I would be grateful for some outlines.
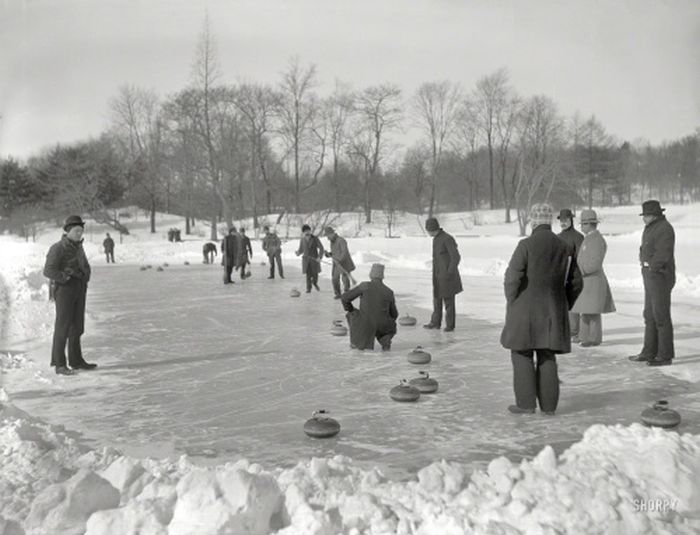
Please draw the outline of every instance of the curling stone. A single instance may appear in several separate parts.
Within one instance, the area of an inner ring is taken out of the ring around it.
[[[398,322],[400,326],[415,326],[417,322],[416,318],[406,314],[406,315],[399,318]]]
[[[169,267],[169,265],[167,262],[163,264],[163,267]]]
[[[438,389],[438,382],[434,379],[430,378],[428,371],[419,371],[420,377],[410,380],[409,385],[413,386],[418,389],[422,393],[435,393]]]
[[[641,419],[645,425],[666,428],[670,428],[678,426],[681,421],[681,416],[677,411],[673,410],[668,407],[668,401],[661,400],[656,402],[653,406],[646,409],[641,413]]]
[[[146,266],[141,266],[140,269],[140,271],[144,271],[148,269]]]
[[[162,272],[164,271],[163,267],[159,266],[156,269],[156,271]]]
[[[314,412],[311,418],[305,422],[304,427],[305,434],[313,438],[329,438],[338,434],[340,430],[340,425],[338,421],[328,416],[327,417],[328,411],[322,409]]]
[[[260,263],[261,266],[265,266],[267,265],[266,262],[264,262],[264,261]]]
[[[420,391],[415,387],[408,384],[405,379],[402,379],[400,384],[394,387],[390,391],[390,396],[394,401],[403,402],[413,402],[419,399],[420,395]]]
[[[189,265],[191,264],[187,261],[184,261],[184,265]]]
[[[422,346],[418,346],[408,354],[408,361],[413,364],[428,364],[431,360],[431,354],[423,350]]]
[[[300,297],[301,293],[296,289],[292,289],[290,293],[290,297],[296,298]]]
[[[331,329],[331,334],[335,336],[346,336],[348,331],[347,327],[343,324],[342,320],[335,320]]]
[[[152,265],[147,265],[146,268],[148,269],[152,269]]]

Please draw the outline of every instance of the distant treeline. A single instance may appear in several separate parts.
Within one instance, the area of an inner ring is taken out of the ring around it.
[[[206,24],[196,50],[190,85],[166,97],[136,86],[123,86],[109,104],[111,115],[109,127],[99,138],[46,149],[22,162],[9,156],[0,162],[0,225],[29,236],[36,221],[62,217],[68,213],[87,213],[118,227],[118,206],[135,205],[150,211],[153,233],[156,210],[187,216],[187,234],[192,217],[211,222],[211,238],[216,239],[216,223],[251,217],[256,225],[263,215],[326,211],[364,211],[368,223],[373,210],[383,210],[389,216],[400,210],[430,215],[435,212],[503,208],[505,222],[517,219],[523,232],[531,203],[547,199],[558,207],[626,204],[650,197],[680,203],[698,200],[700,189],[700,130],[683,138],[655,146],[643,141],[616,141],[596,118],[564,117],[551,97],[518,95],[503,68],[482,78],[469,90],[449,81],[426,82],[411,96],[392,84],[379,84],[355,90],[339,81],[328,95],[317,92],[317,70],[293,57],[276,85],[253,82],[223,83],[215,47]]]

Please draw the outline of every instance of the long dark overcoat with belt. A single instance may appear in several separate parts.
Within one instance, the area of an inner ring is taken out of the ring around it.
[[[551,229],[551,225],[539,225],[533,230],[532,235],[520,241],[516,247],[505,274],[504,289],[507,303],[505,324],[501,337],[503,347],[514,350],[549,349],[557,353],[569,353],[571,348],[568,312],[583,288],[579,269],[570,261],[570,249]]]
[[[463,288],[458,268],[461,259],[456,242],[451,235],[440,229],[438,233],[433,239],[433,298],[450,298],[461,292]]]
[[[312,234],[307,235],[309,236],[302,236],[296,253],[302,255],[302,273],[312,275],[320,273],[322,271],[321,266],[321,258],[323,257],[324,249],[322,244],[319,238]]]

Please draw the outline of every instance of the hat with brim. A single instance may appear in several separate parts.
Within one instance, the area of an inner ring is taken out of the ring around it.
[[[431,217],[426,220],[425,227],[426,231],[431,232],[435,232],[439,230],[440,228],[439,224],[437,219]]]
[[[561,220],[566,219],[573,220],[575,216],[571,210],[569,209],[561,209],[559,214],[556,218],[561,221]]]
[[[327,226],[326,228],[325,226],[324,233],[327,237],[328,236],[335,234],[335,229],[334,231],[333,227]]]
[[[652,215],[657,216],[661,216],[665,210],[663,207],[662,209],[658,200],[649,200],[642,203],[642,212],[639,216],[647,216]]]
[[[72,215],[67,217],[64,223],[63,230],[67,232],[74,226],[79,226],[84,227],[85,223],[79,215]]]
[[[597,215],[594,210],[583,210],[580,215],[581,224],[588,223],[598,223]]]

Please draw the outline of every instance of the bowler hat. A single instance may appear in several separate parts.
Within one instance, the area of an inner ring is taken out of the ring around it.
[[[431,217],[426,220],[425,227],[426,231],[431,232],[438,231],[440,228],[439,224],[437,219]]]
[[[662,209],[658,200],[649,200],[643,202],[642,207],[642,212],[639,216],[646,216],[650,215],[661,216],[665,210],[663,207]]]
[[[324,233],[326,235],[331,235],[335,233],[335,231],[332,226],[327,226],[326,228],[325,226]]]
[[[575,216],[571,210],[569,209],[561,209],[559,214],[557,217],[558,220],[569,219],[569,220],[573,220]]]
[[[583,210],[580,215],[581,221],[581,223],[598,223],[597,215],[595,211],[593,210]]]
[[[384,270],[385,266],[382,264],[378,263],[374,263],[371,267],[369,277],[370,275],[370,279],[383,279],[384,277]]]
[[[71,227],[78,226],[84,227],[85,223],[79,215],[71,215],[66,218],[63,228],[67,233]]]

